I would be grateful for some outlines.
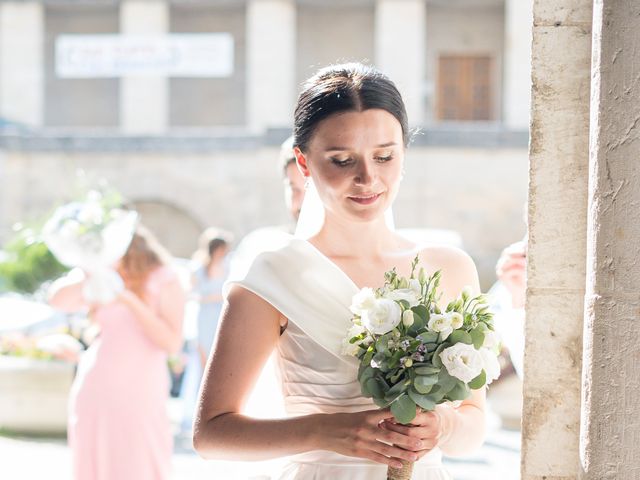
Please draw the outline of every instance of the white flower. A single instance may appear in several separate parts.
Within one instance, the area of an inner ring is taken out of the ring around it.
[[[402,318],[402,322],[404,326],[409,327],[414,324],[414,315],[412,311],[410,310],[405,310],[403,313]]]
[[[480,374],[484,368],[483,355],[471,345],[460,342],[443,350],[440,354],[441,361],[450,375],[466,383],[468,383]]]
[[[83,205],[77,216],[79,222],[86,224],[101,224],[103,220],[103,210],[101,206],[97,203],[89,202]]]
[[[416,279],[410,279],[409,282],[409,288],[415,292],[418,297],[421,297],[422,293],[422,286],[418,280]]]
[[[484,341],[482,347],[492,350],[497,350],[499,346],[500,342],[500,337],[494,330],[488,330],[484,332],[484,336],[485,334]]]
[[[368,346],[373,340],[369,334],[364,339],[355,341],[354,343],[350,343],[350,340],[354,337],[358,336],[367,331],[363,326],[354,323],[347,332],[347,336],[343,339],[342,344],[342,354],[345,355],[356,356],[360,349],[360,345]]]
[[[498,378],[500,374],[500,365],[496,354],[487,348],[481,348],[479,352],[482,358],[483,364],[483,369],[485,370],[486,378],[486,385],[490,384],[494,380]]]
[[[461,293],[461,297],[464,297],[471,298],[473,294],[473,290],[472,290],[471,286],[468,285],[463,288]]]
[[[352,297],[352,304],[350,307],[351,312],[357,315],[362,315],[366,311],[370,309],[375,305],[376,299],[375,293],[373,289],[367,287],[362,289],[356,294]]]
[[[409,288],[403,288],[399,289],[386,291],[384,296],[389,299],[397,301],[404,300],[408,302],[411,307],[415,306],[419,304],[419,295],[413,289]]]
[[[373,334],[384,334],[394,329],[400,322],[402,318],[402,311],[400,307],[395,301],[386,298],[376,299],[373,306],[367,310],[362,312],[361,316],[363,326]]]
[[[463,325],[463,315],[457,312],[448,312],[449,320],[450,320],[451,328],[454,330],[461,328]]]
[[[431,314],[428,324],[428,328],[433,331],[441,333],[443,341],[451,334],[453,330],[451,323],[451,319],[448,315],[436,314]]]
[[[75,239],[78,235],[80,226],[79,222],[73,219],[67,219],[62,225],[58,231],[58,233],[63,240],[71,240]]]

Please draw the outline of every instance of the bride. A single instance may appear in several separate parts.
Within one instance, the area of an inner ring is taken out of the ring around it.
[[[310,184],[299,221],[304,227],[281,248],[258,255],[246,274],[229,282],[217,339],[206,369],[194,435],[194,446],[203,458],[258,460],[288,456],[290,461],[281,473],[280,479],[333,479],[358,480],[384,478],[388,464],[399,469],[401,460],[416,461],[412,478],[424,480],[451,479],[441,463],[442,454],[464,455],[481,446],[484,436],[485,391],[477,390],[460,405],[440,404],[434,412],[420,412],[409,427],[395,423],[389,409],[380,409],[360,394],[356,359],[341,355],[342,341],[350,325],[350,299],[361,287],[380,287],[384,282],[384,273],[394,267],[405,276],[417,252],[428,274],[441,269],[443,302],[453,299],[466,284],[479,294],[478,278],[473,260],[460,250],[439,246],[419,247],[395,233],[385,217],[400,188],[405,151],[410,138],[405,107],[396,86],[380,72],[358,63],[326,67],[306,82],[295,109],[294,143],[297,165]],[[274,348],[287,417],[278,419],[256,419],[243,414],[248,396]],[[313,196],[321,201],[319,214],[312,213]],[[317,228],[309,228],[309,220],[316,220]]]

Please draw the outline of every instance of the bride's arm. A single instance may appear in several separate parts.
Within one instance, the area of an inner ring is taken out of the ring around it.
[[[194,429],[194,447],[202,457],[232,460],[258,460],[295,454],[313,450],[330,450],[346,455],[364,458],[398,467],[396,458],[413,459],[418,458],[413,450],[421,450],[420,440],[381,428],[378,424],[392,415],[386,410],[374,410],[350,414],[320,414],[281,419],[255,419],[242,414],[250,392],[279,338],[281,314],[272,306],[256,295],[238,286],[233,286],[225,302],[214,348],[206,367]]]
[[[450,403],[437,405],[435,412],[425,412],[418,414],[413,423],[418,427],[408,427],[387,422],[384,427],[400,433],[422,438],[426,446],[419,454],[423,455],[437,446],[446,454],[452,456],[468,454],[481,446],[485,436],[485,405],[486,395],[485,388],[472,391],[472,395],[456,408]],[[457,297],[465,286],[470,286],[474,296],[480,294],[480,289],[477,271],[473,260],[465,253],[460,250],[447,247],[438,247],[425,250],[421,255],[423,261],[430,269],[442,271],[440,290],[443,294],[440,307]]]

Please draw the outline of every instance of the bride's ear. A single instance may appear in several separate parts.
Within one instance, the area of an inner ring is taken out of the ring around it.
[[[293,151],[295,156],[298,168],[304,177],[309,177],[310,173],[308,168],[306,156],[302,152],[299,147],[294,147]]]

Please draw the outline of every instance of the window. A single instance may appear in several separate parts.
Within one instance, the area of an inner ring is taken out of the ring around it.
[[[445,121],[487,121],[493,119],[491,79],[491,58],[487,56],[440,56],[439,61],[437,107],[438,120]]]

